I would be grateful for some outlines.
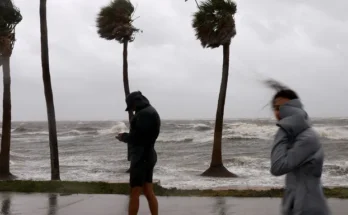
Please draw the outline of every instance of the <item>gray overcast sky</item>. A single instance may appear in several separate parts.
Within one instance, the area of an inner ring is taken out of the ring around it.
[[[344,0],[319,1],[312,0],[237,0],[238,12],[236,17],[237,35],[232,42],[230,59],[230,74],[225,113],[226,118],[272,117],[270,108],[261,109],[270,99],[273,92],[261,85],[258,80],[264,76],[272,77],[288,85],[298,91],[310,115],[317,117],[348,117],[348,70],[348,3]],[[214,118],[221,76],[222,56],[222,48],[214,49],[203,49],[195,38],[191,25],[192,15],[197,9],[194,0],[190,0],[186,3],[182,0],[133,0],[138,18],[134,24],[143,31],[129,47],[129,70],[131,90],[141,90],[158,110],[163,118],[182,119]],[[98,12],[110,0],[48,0],[48,24],[51,71],[57,120],[114,120],[126,118],[122,77],[122,45],[116,42],[103,40],[96,34],[95,19]],[[39,20],[39,1],[15,0],[15,4],[21,9],[23,20],[17,27],[17,39],[11,63],[12,75],[12,86],[13,120],[46,120],[46,111],[41,74]]]

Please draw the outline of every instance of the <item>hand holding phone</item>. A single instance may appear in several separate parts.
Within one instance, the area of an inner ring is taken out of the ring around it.
[[[115,137],[115,138],[120,141],[122,140],[122,135],[124,134],[121,133],[119,134]]]

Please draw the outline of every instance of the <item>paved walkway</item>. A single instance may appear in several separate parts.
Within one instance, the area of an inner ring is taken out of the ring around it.
[[[0,193],[1,215],[127,215],[127,196],[115,195],[66,195],[68,196],[53,194],[29,194],[7,193]],[[279,215],[279,207],[280,199],[262,198],[221,198],[217,197],[213,198],[197,197],[159,197],[160,211],[159,215],[226,215],[230,214],[241,215]],[[333,215],[347,215],[348,207],[348,200],[329,199]],[[138,215],[150,215],[146,200],[142,197],[141,202],[141,208]]]

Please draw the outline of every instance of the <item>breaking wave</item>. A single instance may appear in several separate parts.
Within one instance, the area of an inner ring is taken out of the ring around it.
[[[162,133],[169,132],[176,135],[166,136],[161,134],[159,142],[189,142],[205,140],[213,135],[214,127],[214,123],[210,120],[209,122],[191,123],[164,123],[162,129]],[[267,140],[272,139],[277,129],[276,125],[268,124],[264,124],[249,122],[233,122],[224,124],[223,137],[224,140],[257,140],[255,139]],[[73,136],[98,135],[114,135],[123,132],[128,132],[128,128],[124,122],[115,122],[114,124],[108,127],[104,127],[81,125],[76,127],[63,129],[64,130],[58,130],[58,136]],[[315,124],[314,128],[323,139],[334,140],[348,140],[348,125],[343,125],[339,126],[335,125]],[[33,128],[29,126],[21,125],[12,129],[12,134],[24,136],[26,135],[33,136],[49,135],[46,127],[42,128]],[[185,133],[184,137],[181,133]]]

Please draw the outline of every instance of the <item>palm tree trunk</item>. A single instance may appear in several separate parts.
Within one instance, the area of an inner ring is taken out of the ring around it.
[[[10,170],[10,154],[11,132],[11,88],[10,65],[10,57],[2,57],[3,69],[3,108],[2,129],[1,142],[0,165],[0,178],[4,179],[8,179],[12,177]]]
[[[128,41],[126,40],[123,44],[123,79],[124,87],[125,97],[127,97],[130,93],[129,81],[128,74]],[[128,111],[129,118],[129,122],[130,122],[133,116],[133,112],[132,111]]]
[[[129,85],[128,70],[128,41],[126,40],[123,44],[123,78],[125,97],[127,97],[130,93]],[[130,161],[130,146],[131,145],[127,144],[127,160]],[[130,123],[133,116],[133,112],[132,111],[128,111],[128,113],[129,123]],[[129,170],[126,171],[129,172]]]
[[[222,140],[223,122],[225,102],[228,83],[229,67],[229,53],[230,45],[226,43],[223,47],[223,59],[222,78],[219,95],[216,115],[214,135],[214,142],[213,147],[211,164],[208,170],[203,173],[202,176],[225,177],[236,177],[236,175],[230,172],[223,166],[222,159]]]
[[[40,19],[41,41],[41,54],[42,68],[44,89],[48,119],[49,139],[50,150],[51,166],[51,180],[60,180],[59,160],[58,143],[57,134],[55,113],[53,93],[52,90],[50,73],[49,62],[48,38],[47,31],[47,17],[46,6],[47,0],[40,0]]]

